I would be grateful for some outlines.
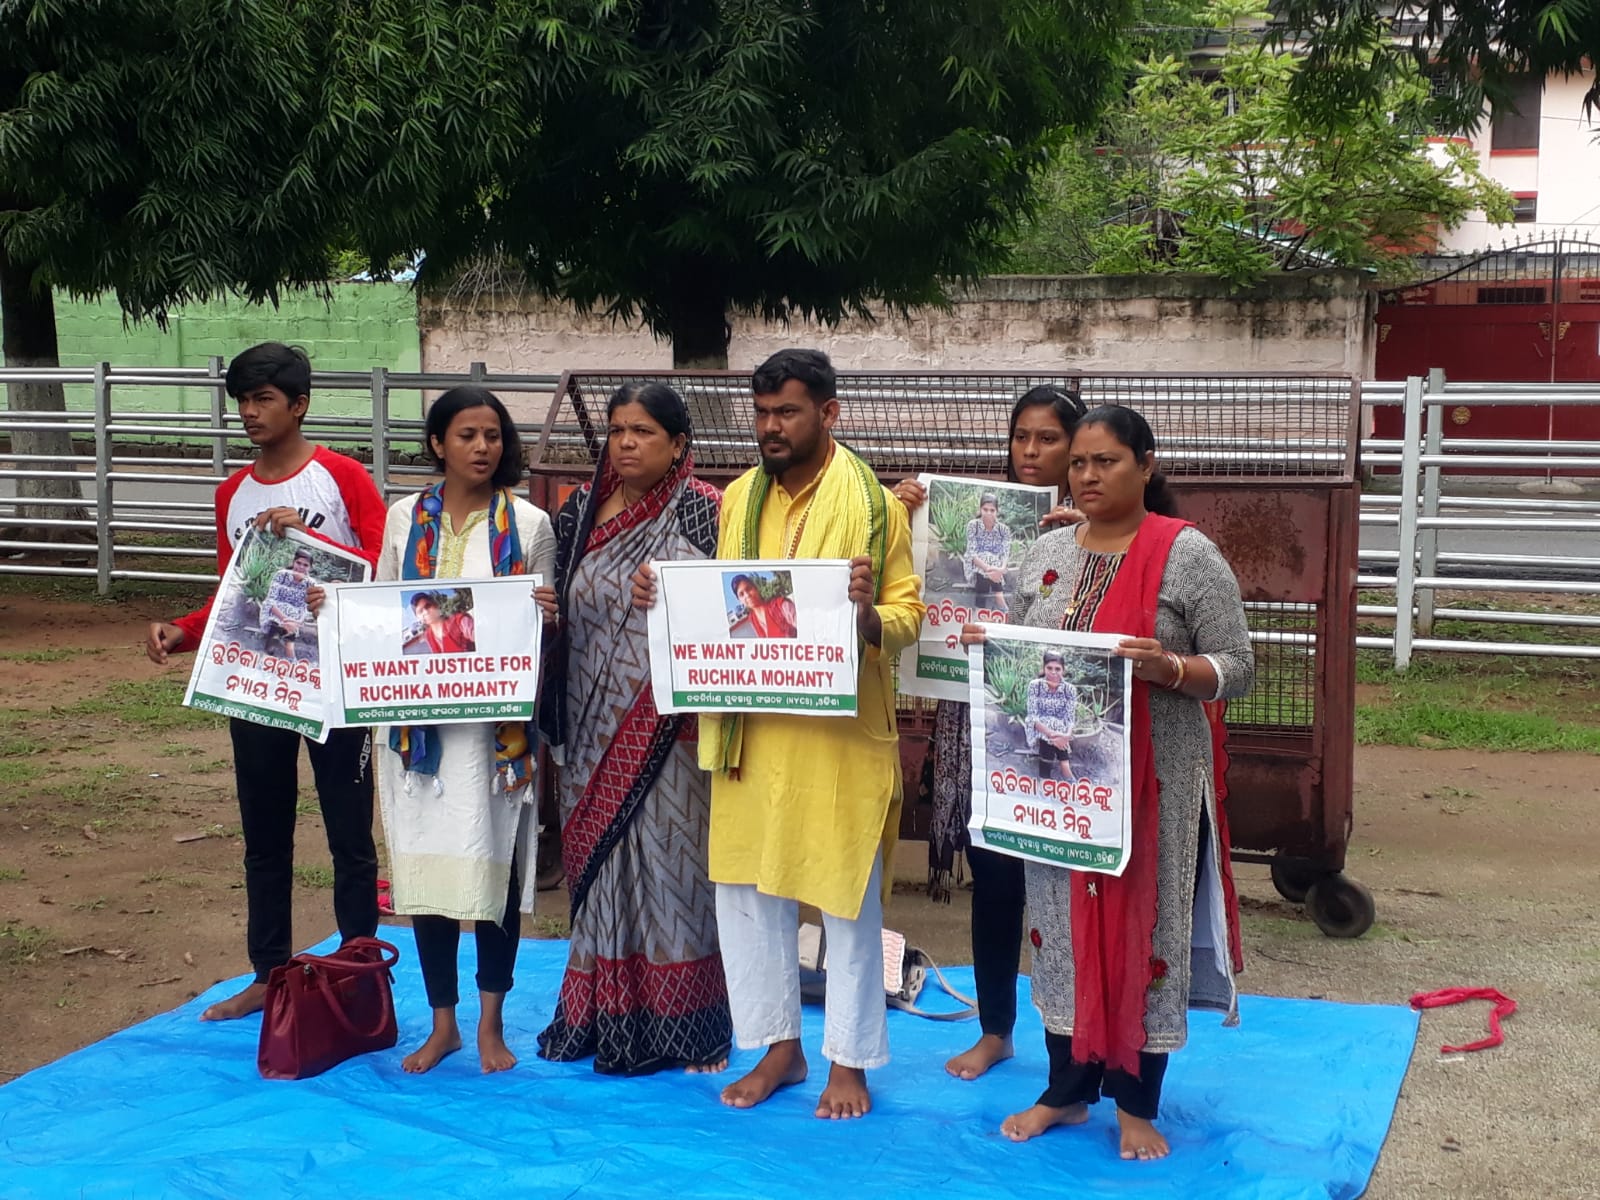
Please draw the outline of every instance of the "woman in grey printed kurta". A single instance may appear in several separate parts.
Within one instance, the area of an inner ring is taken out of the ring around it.
[[[1156,917],[1151,954],[1165,964],[1165,978],[1146,992],[1140,1078],[1105,1069],[1104,1094],[1117,1100],[1124,1158],[1159,1158],[1168,1148],[1153,1126],[1166,1054],[1185,1045],[1187,1006],[1220,1010],[1227,1024],[1237,1023],[1237,997],[1230,956],[1222,878],[1227,850],[1218,837],[1211,730],[1203,702],[1243,695],[1253,680],[1254,662],[1237,581],[1215,545],[1195,528],[1178,531],[1161,577],[1153,638],[1124,643],[1137,677],[1149,684],[1149,721],[1155,773],[1159,783],[1158,846],[1133,848],[1134,855],[1157,853]],[[1127,410],[1098,409],[1085,416],[1074,436],[1070,469],[1073,496],[1090,520],[1086,525],[1041,535],[1023,562],[1010,623],[1036,627],[1087,630],[1147,512],[1172,512],[1172,500],[1154,466],[1154,440],[1143,420]],[[1035,931],[1031,989],[1051,1042],[1051,1087],[1034,1107],[1009,1119],[1003,1128],[1015,1141],[1088,1118],[1084,1104],[1100,1094],[1099,1064],[1070,1064],[1094,1070],[1092,1089],[1079,1078],[1062,1089],[1058,1082],[1073,1073],[1057,1056],[1075,1028],[1075,973],[1071,913],[1071,871],[1030,861],[1026,866],[1027,899]]]

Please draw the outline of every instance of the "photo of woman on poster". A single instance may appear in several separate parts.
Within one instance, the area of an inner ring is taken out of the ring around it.
[[[270,656],[293,660],[297,657],[296,644],[301,628],[308,618],[307,590],[317,582],[311,575],[312,555],[308,549],[296,549],[289,567],[276,571],[261,607],[262,650]]]
[[[1005,588],[1013,538],[1011,530],[1000,518],[998,494],[990,491],[981,494],[978,516],[967,522],[961,559],[966,582],[974,587],[974,602],[977,607],[1003,613],[1007,611]]]
[[[1049,778],[1058,772],[1063,780],[1072,778],[1069,754],[1076,718],[1078,700],[1076,689],[1064,679],[1064,656],[1054,651],[1045,651],[1042,657],[1040,675],[1028,684],[1025,730],[1029,748],[1037,754],[1039,778]]]
[[[472,612],[471,589],[452,589],[448,591],[420,591],[410,595],[402,638],[404,654],[469,653],[476,650],[475,622]]]
[[[797,638],[798,634],[796,606],[791,598],[792,582],[787,571],[764,574],[740,573],[725,579],[725,587],[736,604],[730,611],[730,634],[736,638]]]

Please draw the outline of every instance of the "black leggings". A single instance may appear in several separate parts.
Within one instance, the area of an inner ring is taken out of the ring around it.
[[[1155,1120],[1169,1055],[1139,1052],[1140,1073],[1138,1079],[1121,1070],[1107,1068],[1102,1061],[1078,1062],[1072,1061],[1072,1036],[1046,1032],[1045,1038],[1049,1059],[1049,1083],[1037,1103],[1058,1109],[1079,1103],[1094,1104],[1102,1095],[1115,1101],[1120,1110],[1146,1120]]]
[[[513,860],[504,915],[499,923],[480,919],[474,923],[477,959],[476,985],[481,993],[502,994],[512,990],[514,965],[520,938],[521,916],[521,889],[518,871]],[[461,924],[458,919],[435,915],[415,915],[412,919],[414,938],[430,1008],[454,1008],[459,1002],[458,979],[458,952]]]
[[[243,838],[247,916],[247,948],[257,982],[265,982],[272,968],[287,962],[293,950],[292,899],[299,753],[302,735],[233,718],[230,725]],[[364,728],[333,729],[324,745],[305,739],[333,868],[333,910],[342,939],[373,935],[378,925],[377,859],[373,836],[373,783],[370,765],[370,732]]]
[[[973,880],[971,931],[975,981],[982,1033],[1003,1037],[1011,1036],[1017,1013],[1017,987],[1026,903],[1024,860],[971,845],[966,853]]]

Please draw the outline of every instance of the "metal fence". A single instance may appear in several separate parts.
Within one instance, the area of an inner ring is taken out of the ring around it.
[[[1447,411],[1459,405],[1600,408],[1600,385],[1454,383],[1437,372],[1429,379],[1362,384],[1366,416],[1381,406],[1402,409],[1403,437],[1362,439],[1360,464],[1388,488],[1368,488],[1361,500],[1363,531],[1395,530],[1399,548],[1362,547],[1362,590],[1393,593],[1394,603],[1359,605],[1360,618],[1395,622],[1392,636],[1360,635],[1358,646],[1387,651],[1403,669],[1417,652],[1438,651],[1600,658],[1600,646],[1547,639],[1508,642],[1434,637],[1438,621],[1491,622],[1539,630],[1600,629],[1600,614],[1441,606],[1438,593],[1600,595],[1600,558],[1593,553],[1504,552],[1491,549],[1440,549],[1440,532],[1559,536],[1600,532],[1600,501],[1541,495],[1484,497],[1464,487],[1474,472],[1575,472],[1600,477],[1600,442],[1446,438]],[[214,572],[212,487],[249,459],[232,457],[228,442],[245,440],[224,395],[220,359],[203,368],[120,368],[0,369],[0,382],[52,382],[89,389],[90,407],[62,414],[0,411],[0,433],[54,429],[71,434],[79,451],[69,457],[4,453],[0,487],[25,479],[69,479],[80,486],[84,498],[28,498],[29,519],[18,522],[16,498],[0,495],[0,522],[25,531],[0,541],[0,574],[93,576],[103,594],[121,579],[185,581]],[[385,498],[419,488],[429,472],[421,459],[422,395],[467,382],[487,386],[508,398],[526,443],[548,462],[565,446],[585,458],[596,427],[583,423],[570,394],[554,405],[558,376],[493,374],[477,363],[466,373],[341,372],[317,374],[313,391],[363,392],[371,402],[369,417],[307,416],[307,433],[367,458]],[[1165,448],[1197,473],[1227,475],[1230,460],[1258,462],[1267,453],[1286,477],[1322,471],[1345,455],[1335,431],[1316,426],[1314,410],[1278,412],[1267,426],[1209,433],[1203,464],[1183,431],[1187,408],[1200,398],[1214,402],[1215,379],[1169,377],[1157,417]],[[964,391],[930,396],[914,416],[884,407],[898,377],[855,375],[850,405],[883,442],[880,458],[891,459],[898,423],[942,430],[940,462],[904,462],[904,469],[979,470],[1004,453],[1004,428],[964,420],[975,399]],[[133,405],[140,390],[191,387],[207,395],[206,410],[196,413],[140,411]],[[93,562],[63,560],[61,546],[27,534],[28,529],[76,529],[94,538]],[[1116,375],[1081,380],[1087,401],[1123,399]],[[732,443],[699,447],[709,461],[744,466],[751,447]],[[745,374],[729,373],[724,395],[702,397],[701,403],[737,404],[745,394]],[[1235,390],[1272,389],[1272,375],[1230,381]],[[1024,376],[994,371],[993,386],[1008,389]],[[19,561],[20,554],[56,561]]]
[[[17,552],[70,560],[60,543],[25,537],[0,538],[0,573],[94,577],[102,595],[118,580],[188,581],[215,574],[214,509],[211,492],[229,473],[252,460],[230,456],[229,441],[245,442],[241,422],[225,401],[220,358],[203,368],[119,368],[104,364],[80,368],[0,369],[0,383],[53,383],[90,388],[90,408],[65,413],[0,410],[0,432],[9,436],[24,430],[67,432],[78,448],[92,443],[92,452],[67,456],[0,452],[0,482],[42,479],[75,482],[83,498],[0,497],[0,523],[24,529],[75,529],[94,537],[94,565],[64,561],[37,563],[13,561]],[[370,417],[320,415],[314,402],[303,427],[311,438],[347,449],[367,462],[384,499],[419,489],[432,471],[421,463],[423,395],[470,382],[494,389],[517,411],[509,397],[530,395],[541,418],[548,407],[557,376],[491,374],[479,363],[464,373],[399,373],[378,366],[369,372],[316,373],[312,392],[364,392],[370,399]],[[192,413],[144,411],[128,405],[142,388],[195,388],[208,393],[208,411]],[[188,570],[123,566],[130,558],[169,561]],[[517,426],[526,441],[538,438],[539,424],[523,419]],[[160,544],[190,540],[197,537],[203,545]]]
[[[1393,528],[1398,532],[1395,551],[1363,548],[1362,562],[1393,569],[1357,577],[1360,589],[1394,592],[1394,604],[1359,604],[1357,617],[1393,619],[1392,636],[1358,636],[1358,646],[1391,652],[1397,669],[1406,669],[1416,651],[1432,651],[1600,659],[1600,636],[1590,644],[1534,638],[1505,641],[1433,637],[1436,621],[1452,621],[1524,626],[1531,630],[1600,629],[1600,614],[1570,611],[1439,606],[1439,592],[1600,596],[1600,540],[1600,501],[1534,494],[1484,496],[1465,486],[1487,472],[1553,481],[1558,473],[1600,478],[1600,441],[1460,438],[1445,437],[1447,410],[1488,406],[1600,410],[1600,385],[1452,382],[1435,370],[1429,377],[1363,385],[1364,407],[1400,406],[1403,435],[1397,439],[1368,438],[1362,442],[1362,464],[1370,471],[1394,471],[1397,493],[1369,489],[1363,497],[1360,520],[1364,529]],[[1451,530],[1526,539],[1515,550],[1487,548],[1441,550],[1440,534]],[[1551,553],[1547,546],[1552,535],[1583,535],[1582,553]]]

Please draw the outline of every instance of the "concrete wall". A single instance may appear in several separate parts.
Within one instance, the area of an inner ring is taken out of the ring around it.
[[[1372,362],[1371,301],[1362,276],[1343,272],[1306,272],[1274,277],[1257,287],[1236,293],[1215,279],[1190,276],[1070,277],[999,276],[984,280],[958,297],[950,311],[921,310],[908,319],[885,317],[875,323],[848,321],[830,329],[799,321],[783,326],[735,317],[729,365],[745,370],[776,349],[795,345],[820,346],[843,369],[994,369],[1178,371],[1369,371]],[[419,306],[423,368],[430,371],[460,371],[480,360],[492,371],[557,372],[563,369],[665,369],[671,366],[670,345],[599,317],[580,317],[567,306],[530,297],[479,297],[471,306],[423,296]]]
[[[61,363],[71,366],[107,361],[115,366],[204,367],[212,354],[227,359],[247,346],[272,339],[304,347],[317,369],[368,371],[376,364],[414,373],[420,365],[416,296],[407,286],[390,283],[334,283],[331,305],[309,293],[285,293],[278,308],[226,301],[182,307],[171,312],[166,332],[149,322],[127,327],[114,297],[78,302],[58,293],[56,312]],[[206,412],[210,402],[205,389],[124,387],[113,395],[118,409]],[[329,414],[364,415],[372,410],[368,393],[323,391],[313,396],[315,410]],[[87,388],[71,388],[68,405],[85,408],[91,405]]]

